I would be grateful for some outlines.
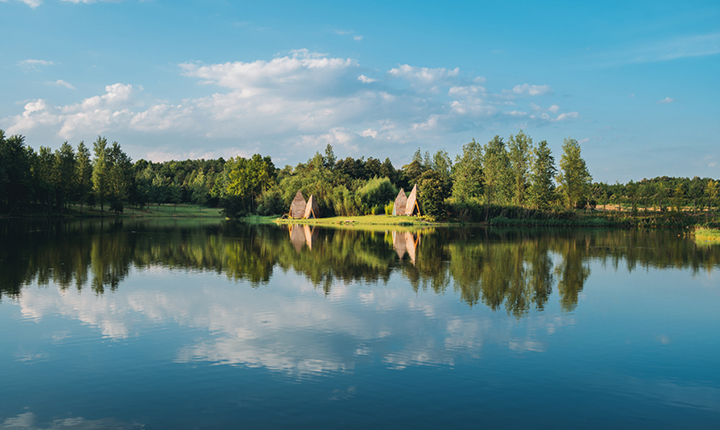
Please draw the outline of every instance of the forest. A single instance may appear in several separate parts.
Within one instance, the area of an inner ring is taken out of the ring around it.
[[[407,191],[417,183],[422,213],[429,219],[454,219],[481,221],[496,217],[540,216],[567,217],[579,212],[597,210],[636,216],[664,214],[709,214],[718,208],[718,181],[711,178],[677,178],[664,176],[625,184],[594,182],[575,139],[565,138],[558,164],[546,140],[536,143],[522,130],[506,139],[496,136],[484,145],[471,139],[454,160],[443,149],[434,153],[416,151],[410,163],[397,169],[387,157],[384,161],[371,157],[337,159],[331,144],[305,162],[294,166],[276,167],[270,156],[235,157],[227,159],[171,161],[156,163],[141,159],[134,162],[117,143],[100,136],[90,146],[81,141],[75,148],[66,141],[56,150],[41,145],[37,151],[27,144],[21,135],[6,136],[0,129],[0,213],[1,217],[85,215],[88,205],[104,214],[119,214],[128,206],[152,210],[153,205],[192,204],[200,207],[221,207],[227,217],[284,214],[298,189],[307,197],[314,195],[324,216],[346,216],[391,213],[393,200],[401,187]]]

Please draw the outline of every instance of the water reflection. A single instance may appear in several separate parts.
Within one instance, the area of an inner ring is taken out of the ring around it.
[[[278,227],[273,225],[201,224],[194,222],[119,222],[37,223],[0,223],[0,298],[21,296],[23,286],[33,283],[41,285],[56,284],[62,289],[75,288],[81,291],[87,284],[97,295],[116,290],[132,269],[162,268],[214,272],[235,280],[245,280],[256,286],[268,283],[276,269],[293,271],[304,276],[312,285],[328,294],[341,282],[385,283],[393,272],[407,279],[413,290],[456,291],[462,300],[471,306],[482,303],[493,310],[504,309],[519,319],[533,309],[543,311],[555,287],[563,310],[572,312],[591,274],[590,261],[598,261],[617,270],[623,268],[629,272],[642,268],[690,268],[695,273],[701,270],[712,271],[720,264],[720,247],[696,247],[693,242],[668,231],[580,230],[512,230],[446,229],[375,231],[348,229],[326,229],[305,225]]]
[[[143,424],[132,423],[132,424],[119,422],[113,418],[109,418],[96,420],[88,420],[82,417],[55,419],[45,424],[39,424],[36,415],[32,412],[26,412],[16,416],[8,418],[0,422],[0,430],[46,430],[56,429],[79,430],[138,430],[146,428]]]

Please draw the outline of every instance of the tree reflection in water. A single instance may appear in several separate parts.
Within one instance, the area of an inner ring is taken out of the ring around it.
[[[27,284],[57,284],[61,289],[90,287],[97,295],[116,290],[132,268],[143,269],[155,267],[221,273],[234,280],[243,280],[255,287],[268,283],[275,269],[296,271],[328,295],[337,282],[361,281],[367,283],[387,282],[392,273],[401,274],[415,291],[426,290],[442,293],[452,288],[470,307],[482,302],[494,311],[504,307],[508,313],[520,319],[532,308],[543,310],[555,286],[559,292],[561,309],[572,312],[591,273],[589,263],[594,260],[618,269],[623,265],[630,272],[639,268],[688,268],[695,272],[702,270],[712,271],[720,265],[720,247],[698,247],[691,241],[669,231],[500,229],[460,228],[373,231],[322,228],[306,225],[277,226],[234,223],[201,223],[191,220],[130,222],[121,220],[82,222],[3,222],[0,227],[0,300],[4,297],[17,298]]]

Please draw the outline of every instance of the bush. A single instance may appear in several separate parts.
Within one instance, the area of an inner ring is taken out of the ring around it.
[[[392,215],[393,213],[394,205],[394,201],[390,201],[389,203],[384,206],[384,210],[386,215]]]

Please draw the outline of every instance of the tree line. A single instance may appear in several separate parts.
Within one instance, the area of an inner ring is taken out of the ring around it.
[[[507,214],[509,208],[544,211],[620,206],[632,212],[710,210],[717,206],[719,184],[711,178],[657,178],[624,184],[593,183],[578,142],[570,137],[564,140],[560,160],[557,164],[547,141],[536,143],[522,130],[506,140],[497,135],[484,145],[473,140],[462,147],[462,152],[453,160],[444,149],[433,153],[416,151],[408,164],[396,169],[388,157],[384,161],[371,157],[337,159],[331,145],[295,166],[276,167],[270,156],[235,157],[226,159],[172,161],[155,163],[143,159],[133,162],[117,142],[110,143],[101,136],[89,147],[82,141],[75,148],[66,141],[55,151],[43,146],[36,151],[19,135],[7,137],[0,129],[0,215],[11,216],[26,214],[64,214],[75,204],[81,213],[87,205],[118,213],[127,205],[150,209],[152,205],[185,203],[206,207],[221,207],[227,216],[238,217],[252,214],[275,215],[285,213],[297,191],[316,197],[323,217],[391,213],[392,203],[400,188],[408,190],[417,183],[422,213],[436,218],[465,217],[470,213],[487,218],[492,211]]]

